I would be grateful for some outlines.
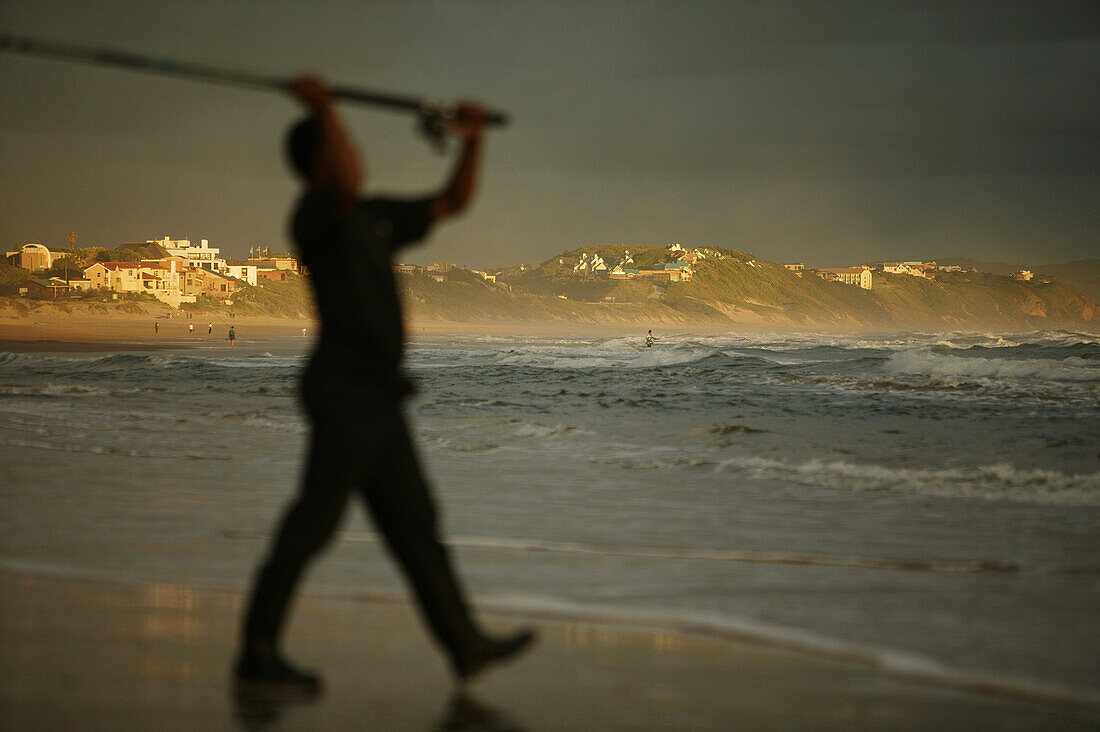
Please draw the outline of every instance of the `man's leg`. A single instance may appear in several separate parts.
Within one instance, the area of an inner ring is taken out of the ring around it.
[[[398,415],[387,425],[384,451],[377,472],[364,478],[363,493],[375,524],[412,585],[422,613],[437,639],[447,651],[455,671],[461,678],[468,678],[488,664],[514,654],[530,643],[534,635],[525,631],[510,637],[498,639],[485,636],[476,628],[446,549],[438,538],[436,509],[420,468],[403,419]]]
[[[290,670],[279,658],[279,638],[294,591],[306,565],[328,543],[340,521],[350,488],[355,481],[358,462],[350,453],[360,449],[341,426],[325,420],[315,420],[304,482],[299,495],[284,516],[269,555],[258,573],[243,630],[241,663],[238,667],[238,676],[280,676],[280,669]]]

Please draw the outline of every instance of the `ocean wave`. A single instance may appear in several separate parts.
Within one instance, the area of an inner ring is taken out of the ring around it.
[[[1009,501],[1064,506],[1100,506],[1100,473],[1082,474],[1069,474],[1054,470],[1021,469],[1005,463],[963,468],[923,469],[884,466],[875,464],[815,459],[804,462],[790,462],[755,456],[745,456],[720,460],[715,472],[740,471],[751,477],[776,478],[803,485],[840,490],[879,491],[895,491],[954,498]]]
[[[178,459],[212,461],[223,461],[231,459],[225,456],[187,452],[174,453],[166,452],[158,452],[108,445],[87,445],[75,444],[69,439],[63,444],[56,444],[43,440],[32,441],[16,440],[9,440],[5,442],[6,446],[27,449],[36,449],[69,453],[82,453],[102,456],[141,459],[167,460]]]
[[[48,384],[41,386],[28,386],[0,385],[0,396],[37,396],[60,397],[85,397],[108,396],[112,394],[111,390],[76,385]]]
[[[560,424],[546,425],[522,421],[514,421],[512,424],[515,436],[521,438],[547,438],[565,435],[573,435],[590,434],[578,427]]]
[[[293,434],[306,434],[309,430],[305,420],[299,417],[276,418],[264,413],[250,413],[243,415],[237,415],[236,418],[241,420],[245,426],[270,431]]]
[[[466,453],[488,453],[495,452],[501,449],[499,445],[491,442],[465,441],[461,442],[436,435],[426,436],[421,435],[418,439],[419,443],[432,447],[453,452]]]
[[[225,369],[240,368],[268,368],[283,369],[304,367],[305,356],[279,356],[268,353],[250,355],[237,357],[233,356],[193,354],[168,354],[160,352],[151,354],[138,354],[128,353],[99,355],[87,357],[65,357],[42,354],[5,353],[0,353],[0,368],[16,366],[36,371],[43,369],[49,371],[59,368],[69,374],[114,373],[127,370],[156,370],[211,366]]]
[[[759,429],[740,424],[726,425],[715,424],[702,427],[691,430],[689,434],[696,435],[720,435],[765,433],[769,430]]]
[[[1060,359],[1006,359],[953,356],[920,349],[903,351],[890,355],[885,364],[886,371],[897,374],[918,375],[945,382],[973,379],[988,379],[1015,380],[1026,379],[1053,382],[1100,382],[1100,362],[1092,363],[1078,357]]]
[[[634,348],[612,350],[602,349],[580,350],[579,354],[556,351],[550,352],[542,349],[511,349],[497,357],[496,363],[501,365],[560,370],[584,370],[622,368],[638,369],[657,368],[689,364],[709,358],[732,358],[715,349],[686,346],[676,347],[663,347],[647,349],[635,346]]]

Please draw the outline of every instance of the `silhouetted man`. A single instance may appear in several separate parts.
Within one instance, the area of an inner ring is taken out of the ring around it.
[[[484,111],[479,105],[464,104],[449,132],[464,139],[461,157],[448,186],[441,194],[413,199],[361,198],[362,174],[357,155],[335,113],[326,87],[309,76],[294,81],[291,88],[313,114],[292,128],[287,141],[291,160],[308,184],[293,216],[293,232],[302,258],[311,273],[322,324],[319,341],[303,380],[304,402],[313,427],[304,485],[286,514],[264,565],[260,569],[245,620],[236,676],[241,681],[274,683],[316,690],[317,678],[290,665],[279,653],[279,638],[293,591],[308,561],[326,544],[337,527],[350,492],[355,491],[364,499],[376,526],[410,582],[429,627],[447,653],[454,672],[464,680],[491,663],[516,654],[534,639],[528,630],[503,638],[487,637],[476,627],[437,533],[436,510],[415,455],[401,410],[401,400],[411,389],[400,368],[403,345],[400,305],[392,270],[391,254],[399,247],[423,239],[434,222],[463,211],[471,198],[478,172]]]

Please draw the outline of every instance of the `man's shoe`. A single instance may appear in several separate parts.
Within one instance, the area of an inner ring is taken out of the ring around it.
[[[238,685],[251,686],[290,691],[307,696],[318,695],[321,690],[321,681],[317,675],[296,668],[274,653],[246,653],[239,658],[234,671]]]
[[[517,655],[526,649],[535,640],[535,633],[529,629],[524,629],[509,636],[498,638],[482,636],[466,652],[463,658],[454,660],[455,671],[461,680],[468,681],[491,664],[505,661]]]

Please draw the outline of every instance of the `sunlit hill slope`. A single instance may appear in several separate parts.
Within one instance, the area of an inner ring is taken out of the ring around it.
[[[494,283],[471,271],[452,269],[441,283],[421,271],[397,276],[412,317],[457,321],[514,321],[537,320],[590,324],[655,323],[722,327],[731,324],[771,326],[858,328],[897,327],[1081,327],[1096,324],[1096,304],[1063,280],[1045,275],[1023,283],[1007,276],[964,272],[940,273],[935,280],[874,272],[872,290],[822,279],[808,272],[801,277],[779,265],[736,250],[709,248],[713,254],[695,264],[691,282],[658,283],[648,278],[618,280],[573,270],[583,254],[599,254],[611,267],[622,258],[625,246],[590,247],[564,252],[535,267],[502,267]],[[636,267],[673,260],[664,248],[631,247]]]

